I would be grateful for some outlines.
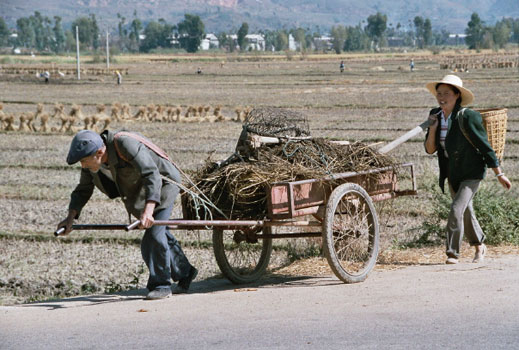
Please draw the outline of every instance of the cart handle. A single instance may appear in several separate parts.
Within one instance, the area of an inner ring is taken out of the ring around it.
[[[72,230],[123,230],[128,231],[136,229],[140,224],[140,220],[137,220],[129,225],[119,224],[98,224],[100,225],[92,224],[82,224],[72,225]],[[61,227],[54,232],[54,236],[58,236],[62,235],[65,231],[65,227]]]

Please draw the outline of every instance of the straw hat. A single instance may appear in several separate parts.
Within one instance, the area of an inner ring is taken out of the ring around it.
[[[473,102],[474,98],[473,93],[469,90],[463,87],[463,82],[458,76],[454,75],[445,75],[441,81],[436,81],[426,84],[426,88],[436,97],[436,88],[437,84],[446,84],[451,85],[455,87],[460,91],[461,95],[461,105],[463,106],[468,105]]]

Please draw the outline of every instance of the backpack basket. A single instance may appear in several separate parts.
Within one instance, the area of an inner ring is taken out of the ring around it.
[[[507,109],[503,108],[496,108],[492,109],[476,109],[481,114],[484,126],[487,132],[489,142],[496,154],[498,159],[501,161],[503,158],[506,137],[507,121]]]

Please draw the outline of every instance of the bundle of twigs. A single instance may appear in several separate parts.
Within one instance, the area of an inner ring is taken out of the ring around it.
[[[334,144],[322,139],[303,140],[282,142],[273,146],[262,146],[258,151],[257,159],[239,160],[218,168],[214,163],[208,162],[205,168],[198,170],[193,179],[196,185],[228,218],[239,219],[263,219],[266,215],[267,188],[270,184],[280,181],[293,181],[314,178],[319,178],[336,173],[353,171],[357,172],[370,169],[394,165],[394,161],[389,156],[380,154],[364,143],[358,142],[347,145]],[[196,212],[198,211],[198,218],[209,218],[193,202],[187,202],[191,218],[197,218]],[[214,217],[222,217],[213,211]]]

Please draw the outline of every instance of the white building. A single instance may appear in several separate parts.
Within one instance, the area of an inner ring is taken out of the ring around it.
[[[465,38],[468,36],[465,34],[449,34],[449,36],[447,42],[448,45],[464,45],[465,43]]]
[[[215,35],[211,33],[210,34],[206,34],[205,38],[201,40],[200,49],[203,50],[207,50],[215,48],[219,48],[219,41],[216,35]]]
[[[293,34],[289,34],[288,39],[288,47],[289,51],[296,51],[297,49],[296,41],[292,35]]]
[[[332,39],[330,36],[321,36],[313,39],[313,41],[314,45],[317,50],[322,50],[326,51],[328,50],[332,50],[333,46]]]
[[[247,34],[246,37],[248,44],[246,49],[249,50],[261,51],[265,51],[265,39],[263,35],[259,34]]]
[[[264,35],[259,34],[248,34],[245,36],[246,40],[246,46],[244,50],[245,51],[252,50],[261,51],[265,51],[265,45],[266,47]],[[236,48],[238,48],[239,47],[237,43],[237,36],[236,34],[232,34],[228,36],[235,44],[236,42]]]

